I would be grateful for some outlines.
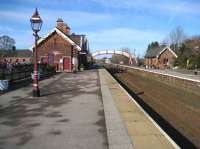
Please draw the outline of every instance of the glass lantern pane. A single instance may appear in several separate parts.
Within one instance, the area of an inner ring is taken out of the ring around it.
[[[32,29],[35,31],[40,31],[41,27],[41,23],[32,23]]]

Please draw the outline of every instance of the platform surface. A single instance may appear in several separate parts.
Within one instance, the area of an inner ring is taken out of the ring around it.
[[[113,78],[105,69],[94,69],[76,73],[77,74],[67,73],[62,73],[40,82],[41,97],[37,98],[32,98],[32,89],[31,85],[0,95],[0,149],[9,149],[13,148],[18,149],[63,149],[67,148],[72,149],[143,149],[157,149],[155,148],[169,149],[178,147],[171,140],[167,138],[144,113],[126,92]]]
[[[4,94],[0,96],[0,149],[108,149],[106,131],[101,93],[99,79],[98,70],[91,70],[74,74],[68,73],[64,73],[57,75],[54,77],[40,82],[40,86],[42,97],[36,98],[31,98],[31,86],[23,88]]]
[[[105,81],[103,81],[105,86],[107,86],[117,108],[121,116],[123,123],[124,123],[128,133],[133,145],[133,148],[138,149],[168,149],[179,148],[166,134],[162,132],[159,127],[154,124],[149,118],[133,100],[119,85],[117,81],[113,79],[113,78],[105,69],[101,69],[100,72],[100,78]]]

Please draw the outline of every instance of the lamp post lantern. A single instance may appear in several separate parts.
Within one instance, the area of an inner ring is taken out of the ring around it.
[[[32,29],[34,33],[33,34],[35,37],[35,47],[33,48],[34,56],[34,75],[33,90],[33,95],[34,97],[38,97],[40,96],[40,92],[38,84],[38,62],[37,47],[37,42],[39,38],[38,33],[41,29],[42,24],[42,20],[39,15],[37,8],[36,9],[33,15],[30,20]]]

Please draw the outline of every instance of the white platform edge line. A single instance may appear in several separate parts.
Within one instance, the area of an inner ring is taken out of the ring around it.
[[[162,75],[167,76],[168,76],[176,78],[190,81],[200,83],[200,80],[197,80],[183,77],[177,76],[170,74],[165,74],[160,72],[156,72],[149,70],[147,70],[135,67],[131,66],[122,65],[116,64],[111,64],[114,65],[118,65],[124,67],[135,69],[144,71],[153,73]]]
[[[113,80],[116,81],[119,86],[129,97],[137,106],[145,115],[146,117],[147,115],[147,117],[156,127],[156,128],[160,129],[159,130],[167,139],[176,149],[182,149],[173,141],[175,140],[172,140],[164,130],[150,117],[148,113],[146,113],[143,109],[133,98],[119,83],[114,79],[110,73],[106,70]]]

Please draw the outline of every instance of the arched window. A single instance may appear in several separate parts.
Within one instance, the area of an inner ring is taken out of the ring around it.
[[[53,64],[54,62],[54,54],[52,53],[48,53],[48,64]]]
[[[164,64],[167,64],[168,63],[168,59],[166,58],[164,58],[163,62],[164,60]]]

